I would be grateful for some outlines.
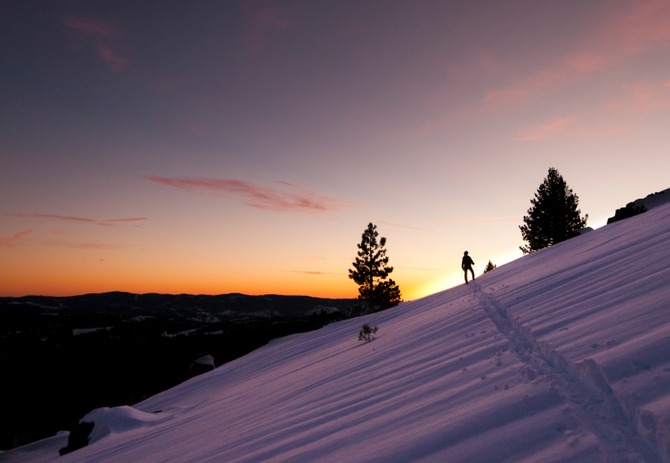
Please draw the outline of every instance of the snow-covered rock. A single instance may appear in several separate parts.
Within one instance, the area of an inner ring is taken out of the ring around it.
[[[339,312],[339,310],[335,307],[328,307],[319,305],[305,312],[306,317],[307,316],[316,315],[323,313],[329,314]]]
[[[190,377],[196,376],[205,373],[214,369],[215,365],[213,356],[208,354],[202,356],[195,361],[189,368],[189,373]]]

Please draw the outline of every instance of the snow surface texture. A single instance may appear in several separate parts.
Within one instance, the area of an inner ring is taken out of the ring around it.
[[[65,445],[62,436],[0,454],[0,461],[119,462],[310,462],[670,462],[670,203],[521,258],[477,278],[472,282],[380,313],[328,325],[320,330],[279,339],[251,353],[115,414],[112,409],[93,411],[95,443],[59,458],[57,449]],[[362,323],[380,327],[375,340],[368,344],[356,340]]]

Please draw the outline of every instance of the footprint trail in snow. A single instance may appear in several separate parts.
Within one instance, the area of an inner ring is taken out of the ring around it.
[[[599,440],[601,452],[608,463],[661,463],[661,459],[651,447],[637,433],[634,426],[627,417],[596,363],[588,359],[578,366],[566,360],[561,354],[546,343],[535,338],[529,329],[510,317],[506,309],[496,298],[492,288],[482,289],[478,281],[471,281],[472,293],[478,300],[481,307],[507,341],[507,349],[526,365],[526,377],[531,380],[546,378],[550,385],[549,392],[561,395],[565,400],[566,406],[563,413],[575,419],[583,429],[595,435]]]

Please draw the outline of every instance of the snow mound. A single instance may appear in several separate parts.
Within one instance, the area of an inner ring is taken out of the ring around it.
[[[97,409],[90,412],[83,417],[79,422],[94,423],[94,427],[89,437],[89,445],[102,439],[112,434],[120,434],[141,428],[154,426],[170,420],[188,408],[189,407],[173,407],[165,411],[158,411],[154,413],[149,413],[141,411],[129,406],[111,407],[105,407]]]

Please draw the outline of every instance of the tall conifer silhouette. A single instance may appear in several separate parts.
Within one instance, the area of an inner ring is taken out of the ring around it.
[[[382,310],[397,305],[401,299],[401,294],[398,285],[391,279],[385,281],[389,274],[393,271],[393,267],[388,266],[389,259],[386,255],[386,238],[384,237],[377,241],[378,234],[376,225],[370,223],[362,235],[361,243],[357,245],[359,250],[353,263],[354,269],[349,269],[349,278],[359,285],[359,299],[365,300],[369,311]]]
[[[547,177],[538,189],[531,201],[532,206],[528,210],[528,215],[523,218],[525,225],[519,227],[523,238],[528,244],[519,248],[526,254],[539,250],[568,239],[576,235],[576,231],[586,226],[588,215],[581,217],[578,207],[578,198],[568,186],[564,179],[555,168],[550,168]]]

